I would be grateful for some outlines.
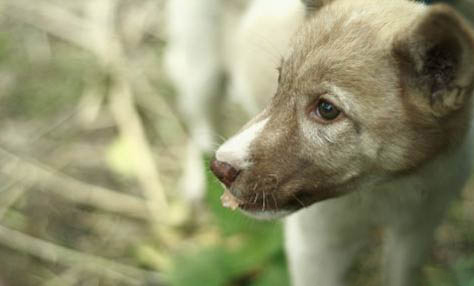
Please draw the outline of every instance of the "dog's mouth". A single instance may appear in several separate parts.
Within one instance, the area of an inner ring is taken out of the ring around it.
[[[222,196],[220,197],[223,207],[228,208],[232,210],[236,210],[237,209],[244,204],[244,202],[236,197],[226,188]]]
[[[290,213],[307,206],[303,201],[303,198],[299,198],[295,195],[290,199],[282,200],[272,193],[255,193],[253,197],[243,198],[236,197],[228,188],[226,188],[220,199],[223,207],[233,210],[237,210],[238,209],[248,214],[260,213],[272,213],[281,212]]]
[[[258,195],[255,195],[255,198],[251,199],[243,199],[239,198],[232,194],[230,190],[226,188],[221,198],[221,202],[224,207],[229,209],[234,210],[240,209],[246,211],[258,211],[258,210],[263,212],[274,208],[274,206],[268,206],[268,202],[258,198]]]
[[[252,196],[248,196],[242,197],[234,195],[232,188],[225,188],[225,190],[221,197],[221,202],[224,207],[233,210],[239,210],[246,214],[257,218],[270,219],[280,218],[318,202],[343,195],[343,193],[332,190],[322,190],[324,189],[312,190],[302,188],[292,192],[288,190],[281,190],[281,192],[286,194],[284,197],[280,196],[275,192],[254,192]]]
[[[290,214],[299,209],[300,208],[295,207],[290,209],[289,207],[279,208],[277,206],[277,202],[273,200],[273,203],[266,199],[260,199],[246,200],[240,199],[235,196],[227,189],[226,189],[221,197],[221,202],[223,206],[232,210],[236,210],[238,209],[245,214],[254,218],[264,220],[269,220],[278,219],[286,216]]]

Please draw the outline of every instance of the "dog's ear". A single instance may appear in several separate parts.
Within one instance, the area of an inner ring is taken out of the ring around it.
[[[335,0],[301,0],[305,6],[306,8],[307,13],[310,14],[310,13],[319,9],[325,5]]]
[[[417,90],[423,94],[423,102],[427,103],[433,114],[439,117],[445,116],[463,106],[471,95],[474,72],[474,45],[472,33],[469,26],[458,13],[446,5],[436,4],[426,9],[423,15],[416,19],[409,29],[400,33],[394,42],[393,50],[395,57],[400,64],[402,82],[413,90]]]

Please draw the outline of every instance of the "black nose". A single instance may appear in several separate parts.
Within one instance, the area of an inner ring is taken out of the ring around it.
[[[215,159],[211,162],[210,170],[214,173],[214,174],[225,186],[230,187],[237,177],[240,171],[236,169],[229,164],[225,162],[219,161]]]

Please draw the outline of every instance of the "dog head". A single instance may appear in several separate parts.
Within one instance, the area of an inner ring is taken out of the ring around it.
[[[322,8],[311,17],[296,35],[288,54],[282,61],[277,91],[268,107],[252,120],[217,150],[211,169],[227,188],[224,201],[254,216],[263,218],[274,217],[290,213],[319,201],[339,196],[414,172],[440,154],[454,150],[464,139],[470,119],[470,97],[473,88],[474,66],[473,58],[474,48],[473,39],[468,26],[454,10],[444,5],[426,6],[412,2],[400,0],[369,1],[365,0],[338,0]]]

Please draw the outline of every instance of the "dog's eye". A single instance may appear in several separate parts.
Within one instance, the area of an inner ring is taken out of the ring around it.
[[[328,101],[324,100],[319,100],[314,111],[315,115],[326,121],[331,121],[337,119],[341,113],[341,112],[338,108]]]

